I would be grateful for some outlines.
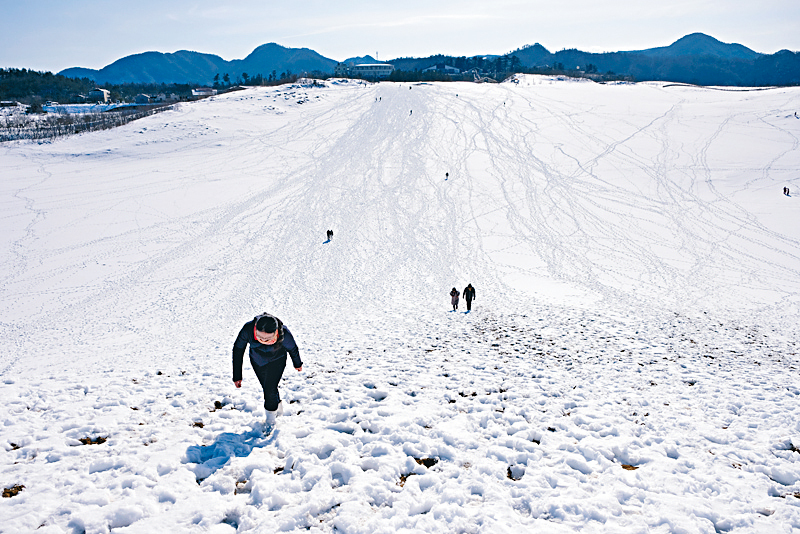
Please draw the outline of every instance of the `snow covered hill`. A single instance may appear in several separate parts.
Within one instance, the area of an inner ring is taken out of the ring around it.
[[[800,528],[800,334],[800,175],[800,88],[729,92],[659,83],[611,85],[521,75],[503,85],[362,83],[329,79],[323,88],[303,85],[251,89],[208,99],[110,130],[39,145],[6,143],[0,146],[2,217],[0,260],[0,398],[7,410],[0,420],[0,484],[13,495],[0,501],[0,532],[294,532],[791,532]],[[261,435],[262,393],[249,368],[239,391],[231,383],[230,349],[241,325],[263,310],[276,314],[292,329],[306,364],[302,373],[287,369],[281,389],[287,413],[269,439]],[[471,313],[451,312],[448,292],[471,283],[478,293]]]

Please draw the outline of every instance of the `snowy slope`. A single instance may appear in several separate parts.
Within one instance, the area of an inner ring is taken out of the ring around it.
[[[800,203],[781,188],[800,189],[800,121],[795,118],[800,88],[726,92],[654,83],[610,85],[524,76],[502,85],[326,82],[326,87],[257,88],[207,99],[118,128],[44,144],[3,144],[0,316],[0,397],[7,408],[0,427],[0,484],[25,489],[0,503],[0,532],[399,532],[720,532],[789,532],[800,528],[800,391],[797,323],[800,316]],[[260,434],[263,409],[258,381],[248,368],[241,391],[230,382],[230,348],[240,325],[263,310],[281,316],[300,343],[304,371],[286,370],[282,391],[287,414],[269,439]],[[448,290],[471,282],[478,291],[472,314],[450,312]],[[99,437],[105,443],[85,445],[79,440]]]

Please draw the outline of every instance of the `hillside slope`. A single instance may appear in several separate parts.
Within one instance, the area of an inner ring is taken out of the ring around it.
[[[118,128],[42,144],[8,143],[1,145],[3,222],[0,247],[0,400],[4,405],[0,482],[21,492],[0,502],[1,530],[15,531],[356,532],[504,532],[537,529],[550,532],[789,532],[800,527],[800,383],[797,379],[800,307],[799,120],[794,116],[799,90],[717,91],[652,83],[608,85],[524,76],[506,84],[370,84],[329,80],[325,87],[255,88],[198,101]],[[270,438],[261,436],[262,394],[249,368],[241,391],[230,383],[230,345],[242,324],[263,310],[280,316],[300,343],[304,371],[286,370],[281,389],[287,412]],[[471,284],[478,290],[472,313],[451,312],[448,291]]]

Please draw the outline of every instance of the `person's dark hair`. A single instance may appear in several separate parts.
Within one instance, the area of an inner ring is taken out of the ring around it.
[[[263,316],[258,319],[256,326],[256,330],[266,333],[272,333],[276,331],[278,326],[277,318],[270,316]]]

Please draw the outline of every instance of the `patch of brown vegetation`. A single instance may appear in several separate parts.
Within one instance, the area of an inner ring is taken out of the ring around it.
[[[507,478],[513,481],[517,481],[521,479],[522,477],[523,476],[515,477],[512,472],[511,466],[509,466],[507,470]]]
[[[427,468],[433,467],[437,462],[438,464],[438,459],[434,458],[414,458],[414,459],[419,465],[423,465]]]
[[[622,464],[622,468],[626,470],[633,471],[631,470],[636,470],[639,468],[636,466],[631,465],[627,464]]]
[[[15,496],[21,492],[25,487],[24,485],[15,485],[11,487],[3,489],[2,496],[4,498],[10,498]]]
[[[98,436],[97,438],[93,439],[89,437],[79,439],[80,442],[85,445],[98,444],[102,444],[106,442],[107,438],[106,437]]]

